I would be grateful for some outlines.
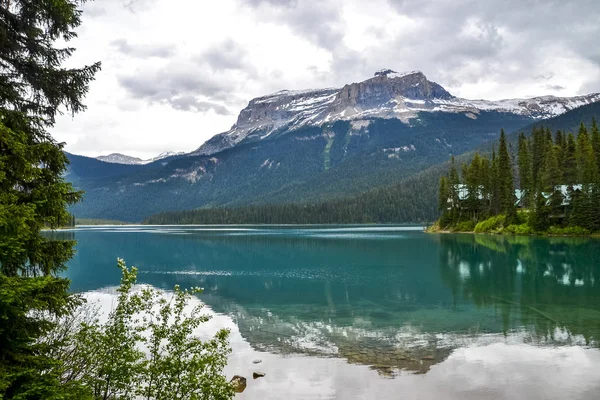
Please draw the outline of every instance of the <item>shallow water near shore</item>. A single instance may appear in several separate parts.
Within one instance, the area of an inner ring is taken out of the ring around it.
[[[129,226],[121,227],[82,227],[53,234],[78,240],[77,252],[66,274],[72,281],[72,288],[110,309],[119,277],[115,258],[120,257],[139,268],[139,281],[167,291],[175,285],[204,287],[199,299],[214,318],[197,332],[200,336],[212,334],[218,327],[230,327],[233,352],[226,370],[228,377],[238,373],[248,378],[248,388],[236,398],[247,399],[369,399],[373,398],[464,399],[596,399],[600,392],[600,240],[591,238],[539,238],[458,234],[431,235],[422,233],[422,227],[388,226]],[[266,373],[266,377],[252,380],[254,370]]]

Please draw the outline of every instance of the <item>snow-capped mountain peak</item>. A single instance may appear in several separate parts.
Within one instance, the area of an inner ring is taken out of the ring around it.
[[[114,153],[104,156],[99,156],[95,158],[99,160],[110,163],[124,164],[133,165],[142,165],[151,163],[168,157],[186,154],[183,152],[178,152],[168,151],[159,154],[155,157],[145,160],[137,157],[129,156],[124,154],[118,153]]]
[[[374,118],[396,118],[409,125],[422,112],[440,112],[463,113],[470,118],[476,118],[482,112],[494,111],[519,115],[537,119],[553,117],[583,105],[600,101],[600,93],[571,97],[544,96],[527,99],[509,99],[496,101],[482,100],[472,100],[455,97],[438,84],[429,80],[421,71],[414,71],[399,73],[391,69],[383,69],[376,72],[373,77],[361,82],[348,84],[340,88],[317,89],[296,91],[284,90],[251,100],[246,108],[241,111],[234,126],[228,131],[213,137],[191,154],[212,154],[235,145],[248,137],[261,140],[266,138],[274,132],[283,128],[292,130],[305,126],[317,126],[341,120],[366,120]]]
[[[139,158],[119,153],[112,153],[108,155],[95,157],[99,160],[110,163],[125,164],[139,164],[143,163],[143,160]]]

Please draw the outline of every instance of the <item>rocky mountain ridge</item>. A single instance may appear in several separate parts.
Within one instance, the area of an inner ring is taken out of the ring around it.
[[[143,165],[147,164],[169,157],[186,154],[183,152],[179,152],[167,151],[162,153],[161,153],[155,157],[148,159],[143,159],[119,153],[112,153],[108,155],[95,157],[96,159],[104,162],[120,164],[135,165]]]
[[[246,108],[241,111],[236,122],[229,131],[216,135],[194,151],[192,155],[210,155],[231,147],[245,140],[261,140],[280,130],[290,131],[305,126],[318,126],[337,121],[367,121],[371,118],[398,119],[407,124],[411,124],[418,119],[419,112],[439,112],[462,113],[475,120],[482,111],[494,111],[530,117],[534,119],[540,119],[553,117],[583,105],[600,101],[600,93],[571,97],[544,96],[525,99],[508,99],[496,101],[463,99],[454,96],[437,83],[431,81],[420,71],[398,73],[390,69],[376,71],[374,77],[361,82],[348,84],[341,88],[335,88],[295,91],[285,90],[251,100]]]
[[[284,91],[255,99],[243,110],[231,131],[217,135],[201,147],[200,152],[169,157],[143,165],[107,163],[88,157],[68,155],[71,162],[66,177],[77,188],[85,191],[83,201],[73,206],[70,211],[77,217],[110,219],[137,222],[152,214],[166,211],[268,204],[311,203],[345,198],[389,185],[404,184],[434,165],[497,140],[501,128],[509,133],[530,132],[533,124],[552,124],[553,130],[573,131],[582,121],[589,125],[593,117],[600,120],[600,100],[599,94],[570,98],[544,97],[499,101],[469,100],[456,97],[418,72],[399,74],[386,69],[367,81],[345,86],[341,89],[326,89],[311,91]],[[386,207],[398,208],[396,222],[423,220],[436,213],[435,196],[437,180],[404,187],[397,195],[410,197],[408,209],[391,200]],[[544,115],[561,114],[551,119],[543,119]],[[419,187],[423,185],[433,189],[423,192]]]

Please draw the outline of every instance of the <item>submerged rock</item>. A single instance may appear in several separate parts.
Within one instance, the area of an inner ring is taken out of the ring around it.
[[[256,378],[264,377],[266,374],[262,372],[254,372],[253,375],[253,379],[258,379]]]
[[[244,391],[247,385],[246,380],[247,379],[243,377],[238,375],[234,375],[230,382],[232,384],[233,388],[236,393],[240,393]]]

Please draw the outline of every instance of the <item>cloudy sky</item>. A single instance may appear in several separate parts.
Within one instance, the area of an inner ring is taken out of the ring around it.
[[[461,97],[494,99],[552,94],[566,96],[600,91],[600,3],[596,0],[559,1],[555,0],[244,0],[97,0],[84,5],[83,23],[73,44],[78,50],[69,65],[102,61],[102,68],[87,97],[88,110],[78,115],[60,117],[52,131],[56,138],[67,143],[66,149],[70,152],[92,156],[117,152],[147,158],[164,151],[192,151],[215,134],[228,130],[235,122],[239,111],[253,98],[283,89],[338,87],[369,78],[377,69],[390,68],[397,71],[420,70],[431,80],[438,82],[453,94]]]

